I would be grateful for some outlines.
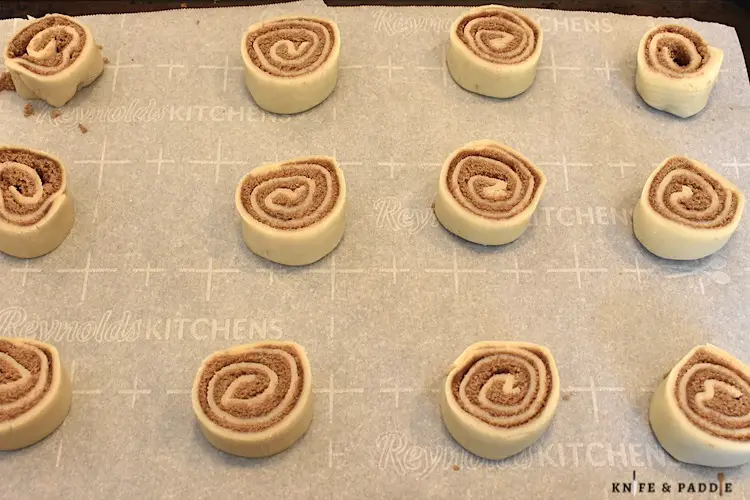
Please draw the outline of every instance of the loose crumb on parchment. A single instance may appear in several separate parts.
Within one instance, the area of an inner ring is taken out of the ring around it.
[[[83,134],[85,134],[90,130],[84,125],[79,123],[78,126],[80,130]]]
[[[5,91],[15,91],[15,87],[11,76],[9,72],[4,72],[0,77],[0,92]]]
[[[27,103],[24,107],[23,114],[24,112],[24,117],[28,117],[34,114],[34,108],[32,104],[31,103]]]
[[[62,115],[62,111],[58,110],[59,109],[54,109],[50,114],[53,119],[57,119],[58,118]]]
[[[108,57],[104,57],[103,60],[104,64],[110,64],[110,61]]]

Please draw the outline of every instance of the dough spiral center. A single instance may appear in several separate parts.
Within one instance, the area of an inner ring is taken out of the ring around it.
[[[649,189],[649,201],[653,209],[662,216],[685,225],[698,228],[715,228],[725,226],[732,222],[736,213],[738,200],[734,191],[687,158],[677,157],[669,160],[655,176]]]
[[[313,72],[329,60],[337,41],[333,25],[326,21],[314,19],[299,18],[273,21],[264,24],[247,36],[246,49],[251,60],[258,68],[265,72],[278,77],[294,77]]]
[[[727,361],[704,350],[698,350],[689,361],[682,366],[675,383],[675,395],[680,409],[693,424],[705,431],[716,436],[737,441],[750,441],[750,379],[738,367]]]
[[[68,19],[58,16],[48,16],[32,23],[15,36],[9,43],[6,55],[30,71],[43,75],[52,75],[60,72],[72,64],[80,54],[87,42],[86,32],[80,25]]]
[[[544,353],[533,349],[512,347],[500,348],[479,349],[455,374],[451,382],[452,396],[463,410],[485,423],[500,428],[511,428],[523,425],[535,419],[544,409],[554,389],[549,361]]]
[[[45,217],[54,201],[64,193],[64,173],[60,164],[50,158],[24,150],[4,149],[0,151],[0,219],[12,224],[22,226],[29,226],[37,223]]]
[[[221,427],[240,432],[260,432],[270,428],[282,421],[297,406],[307,375],[303,369],[299,353],[292,347],[274,346],[270,345],[255,347],[244,352],[219,354],[205,363],[201,373],[198,388],[198,397],[202,410],[208,418]]]
[[[248,176],[241,188],[241,199],[244,209],[257,221],[277,229],[294,230],[309,227],[325,218],[333,209],[339,198],[341,186],[338,172],[333,162],[323,158],[285,163],[274,169],[261,174]]]
[[[448,169],[445,181],[451,194],[458,203],[476,215],[497,220],[512,218],[529,207],[541,183],[541,178],[537,169],[529,162],[507,149],[485,147],[483,148],[461,150],[453,159]]]
[[[539,33],[534,23],[524,15],[504,9],[494,8],[468,14],[459,21],[456,30],[456,34],[463,44],[479,57],[487,61],[499,64],[517,64],[526,60],[535,52],[539,37]]]
[[[24,414],[39,404],[49,392],[52,382],[54,366],[52,354],[47,350],[25,342],[0,339],[0,423],[12,420]]]
[[[681,78],[693,76],[701,70],[708,62],[710,56],[707,43],[698,33],[686,27],[675,25],[665,25],[656,28],[649,34],[645,46],[645,55],[647,63],[652,69],[667,76],[675,78]]]

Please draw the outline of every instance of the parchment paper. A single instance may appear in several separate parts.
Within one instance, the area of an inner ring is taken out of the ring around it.
[[[662,484],[717,482],[717,470],[679,465],[661,450],[646,421],[649,398],[661,376],[696,343],[712,342],[749,362],[750,259],[747,220],[720,254],[694,263],[675,264],[650,256],[632,236],[631,211],[649,172],[669,154],[684,154],[705,162],[750,193],[750,87],[736,31],[729,27],[681,19],[725,51],[724,67],[707,109],[685,121],[647,108],[634,90],[635,51],[641,35],[659,20],[606,14],[529,10],[546,31],[537,81],[527,93],[508,101],[493,100],[464,92],[448,76],[443,61],[448,26],[462,8],[328,8],[317,2],[297,4],[84,17],[110,61],[101,78],[64,107],[57,121],[36,101],[37,115],[23,118],[23,101],[14,94],[0,94],[0,143],[20,143],[59,155],[69,168],[69,190],[77,200],[77,223],[63,246],[48,256],[29,262],[0,257],[0,336],[30,336],[57,344],[76,389],[70,416],[55,434],[26,450],[0,454],[0,498],[36,498],[617,498],[611,483],[654,482],[657,491],[646,498],[663,497]],[[314,420],[307,434],[287,452],[264,460],[238,459],[214,450],[198,433],[188,394],[198,363],[211,352],[236,344],[270,338],[295,340],[307,348],[314,372]],[[445,369],[469,343],[492,339],[526,340],[547,345],[556,357],[565,394],[552,426],[539,442],[513,459],[497,462],[478,460],[456,445],[441,424],[436,389]],[[260,163],[306,154],[335,154],[342,163],[349,189],[347,230],[340,246],[325,260],[304,269],[286,269],[256,258],[243,244],[232,198],[241,175]],[[480,137],[499,140],[521,151],[547,173],[549,181],[534,224],[518,242],[488,250],[456,239],[438,225],[430,209],[441,161],[455,148]],[[331,16],[339,23],[343,41],[339,84],[331,97],[315,109],[292,118],[269,115],[255,106],[243,84],[238,41],[249,23],[291,11]],[[723,470],[736,499],[750,486],[750,468]],[[16,22],[2,21],[0,31],[7,40]]]

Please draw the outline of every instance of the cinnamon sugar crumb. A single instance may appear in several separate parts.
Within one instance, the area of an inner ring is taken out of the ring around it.
[[[97,48],[100,50],[104,49],[103,48],[103,45],[99,44],[97,44]]]
[[[562,398],[565,402],[566,401],[570,400],[571,396],[571,393],[567,392],[566,392],[562,394]]]
[[[24,107],[24,117],[28,117],[34,114],[34,108],[32,104],[31,103],[27,103]]]
[[[83,134],[85,134],[87,133],[89,129],[84,125],[79,123],[78,126],[80,130]]]
[[[60,110],[59,110],[56,109],[51,112],[51,117],[54,119],[56,119],[60,117],[62,113]]]
[[[108,57],[104,57],[103,60],[104,64],[109,64],[110,62],[110,61]]]
[[[11,76],[9,72],[4,72],[0,77],[0,92],[5,91],[15,91],[15,87]]]
[[[459,471],[461,466],[453,464],[452,469],[455,471]]]

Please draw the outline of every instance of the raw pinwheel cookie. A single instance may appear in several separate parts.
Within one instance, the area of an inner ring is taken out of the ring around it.
[[[31,339],[0,338],[0,450],[13,450],[29,446],[41,440],[50,434],[63,423],[68,413],[72,397],[71,382],[61,363],[57,350],[51,345]]]
[[[487,459],[503,459],[519,452],[536,441],[550,425],[559,401],[560,383],[556,364],[548,348],[530,343],[489,341],[476,343],[468,347],[450,367],[441,390],[441,412],[446,427],[455,440],[464,448],[474,454]]]
[[[540,200],[546,184],[546,177],[530,160],[507,146],[487,140],[468,143],[452,153],[445,162],[439,175],[437,195],[434,206],[436,216],[441,224],[452,233],[471,242],[487,245],[501,245],[514,241],[524,232]]]
[[[733,185],[703,163],[681,156],[674,156],[666,159],[648,178],[633,213],[633,226],[635,237],[652,253],[663,258],[678,260],[700,259],[716,252],[726,244],[738,226],[744,209],[744,195]]]
[[[346,186],[343,172],[334,158],[312,156],[294,159],[253,169],[242,179],[236,191],[235,204],[241,218],[244,241],[254,253],[269,260],[286,265],[304,265],[312,263],[324,257],[338,245],[343,235],[345,224],[344,211],[346,204]]]
[[[260,22],[251,26],[242,38],[241,53],[245,67],[245,79],[246,85],[254,100],[262,108],[273,113],[288,114],[299,113],[320,104],[332,93],[337,83],[339,54],[341,42],[338,26],[331,20],[309,16],[286,16]]]
[[[204,436],[215,447],[228,453],[245,457],[264,457],[278,453],[290,447],[305,433],[312,419],[312,377],[309,361],[302,347],[292,342],[266,341],[232,348],[214,353],[204,360],[195,378],[192,394],[193,408]]]
[[[653,27],[644,35],[639,45],[637,57],[636,88],[645,102],[656,109],[662,110],[683,118],[687,118],[700,112],[706,105],[714,85],[717,81],[723,58],[722,50],[709,46],[699,33],[687,27],[670,24]]]
[[[523,13],[494,4],[475,8],[463,14],[456,19],[450,28],[448,49],[446,55],[447,65],[451,75],[458,85],[469,91],[492,97],[503,98],[513,97],[526,91],[533,83],[542,48],[543,30],[537,23]]]
[[[695,347],[677,363],[659,385],[652,397],[649,414],[652,429],[663,448],[676,459],[683,462],[714,467],[731,467],[750,462],[750,368],[728,353],[710,344]]]
[[[67,177],[65,169],[61,161],[52,155],[31,149],[11,146],[0,146],[0,252],[21,258],[35,258],[50,252],[62,243],[72,228],[74,221],[74,212],[72,199],[67,192]]]
[[[28,99],[41,99],[53,106],[59,107],[68,102],[80,88],[90,85],[103,72],[104,62],[99,49],[89,29],[75,19],[59,14],[51,14],[33,21],[19,30],[11,39],[6,47],[4,55],[4,64],[10,73],[17,93],[22,97]]]

